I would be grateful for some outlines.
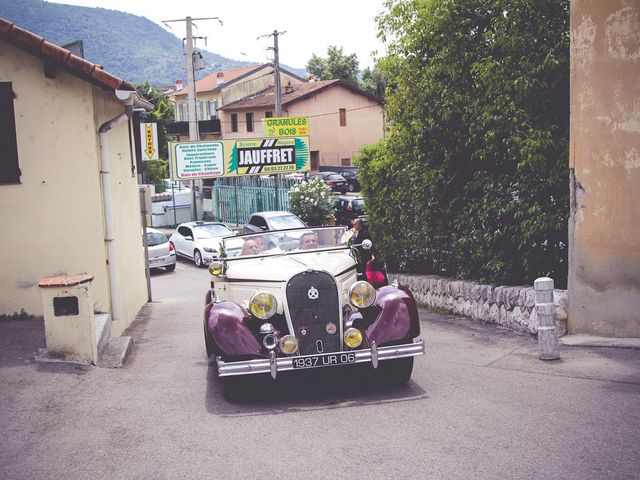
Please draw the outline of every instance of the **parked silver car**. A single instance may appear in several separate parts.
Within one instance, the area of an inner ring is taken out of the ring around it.
[[[165,235],[165,234],[158,230],[151,228],[147,228],[146,238],[148,249],[148,254],[149,260],[148,262],[149,268],[156,268],[161,267],[170,272],[176,269],[176,253],[174,248]]]
[[[229,236],[234,236],[234,232],[224,224],[219,222],[208,222],[198,221],[196,222],[189,222],[178,225],[176,232],[171,235],[170,241],[175,248],[177,255],[193,260],[197,267],[201,267],[210,263],[214,257],[218,256],[222,238]]]

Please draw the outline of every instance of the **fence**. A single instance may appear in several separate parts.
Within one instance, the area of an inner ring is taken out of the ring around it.
[[[289,211],[289,190],[297,181],[280,177],[277,188],[274,177],[263,178],[259,177],[230,177],[216,180],[212,193],[216,220],[228,223],[244,224],[252,213],[260,211],[277,210]]]

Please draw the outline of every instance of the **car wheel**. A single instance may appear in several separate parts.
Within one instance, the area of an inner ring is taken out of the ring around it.
[[[348,184],[348,191],[350,192],[354,192],[355,190],[355,186],[352,184]]]
[[[414,357],[409,357],[392,360],[381,361],[376,369],[375,374],[378,380],[389,386],[397,386],[402,385],[408,382],[411,376],[414,362]]]
[[[165,270],[168,272],[173,272],[175,269],[176,268],[176,264],[175,263],[170,265],[165,266]]]
[[[194,262],[195,266],[199,268],[203,266],[202,255],[199,250],[195,250],[194,253]]]

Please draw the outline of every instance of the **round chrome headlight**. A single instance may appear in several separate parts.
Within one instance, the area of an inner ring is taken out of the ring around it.
[[[259,292],[254,294],[249,303],[249,309],[254,316],[262,320],[265,320],[271,317],[276,313],[277,307],[277,302],[275,297],[271,293],[265,292]]]
[[[343,337],[345,344],[351,348],[356,348],[362,343],[363,337],[362,333],[358,329],[354,328],[350,328],[346,330]]]
[[[349,300],[356,308],[366,308],[370,306],[375,302],[376,296],[376,292],[374,287],[366,281],[358,281],[352,285],[349,291]]]
[[[287,354],[291,354],[295,353],[298,349],[298,340],[294,336],[290,335],[286,335],[280,339],[280,349],[283,353]]]

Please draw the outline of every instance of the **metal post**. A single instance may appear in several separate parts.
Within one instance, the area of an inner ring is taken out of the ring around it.
[[[538,329],[538,336],[539,358],[542,360],[554,360],[560,358],[559,351],[559,345],[554,316],[555,316],[555,307],[553,299],[554,285],[553,279],[546,277],[542,277],[535,280],[534,284],[535,296],[535,300],[539,324]]]
[[[188,16],[184,19],[172,20],[166,20],[162,22],[167,25],[171,22],[180,22],[184,21],[186,24],[186,37],[185,41],[186,45],[185,62],[188,83],[187,88],[188,109],[189,121],[189,137],[190,141],[200,141],[198,128],[198,124],[196,112],[196,103],[197,105],[194,66],[193,50],[192,20],[218,20],[222,25],[222,21],[217,17],[195,18]],[[195,180],[191,180],[192,195],[191,216],[193,220],[197,220],[197,211],[196,186]]]

